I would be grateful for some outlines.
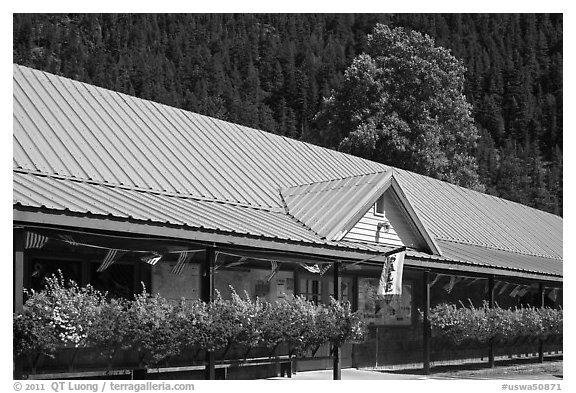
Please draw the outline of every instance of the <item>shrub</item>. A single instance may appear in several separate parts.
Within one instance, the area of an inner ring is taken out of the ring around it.
[[[106,293],[95,290],[90,286],[81,288],[72,281],[66,283],[61,275],[48,278],[46,288],[39,292],[31,291],[21,314],[13,316],[14,346],[16,355],[33,352],[51,355],[61,346],[92,347],[100,349],[101,353],[132,348],[140,352],[142,363],[154,365],[191,347],[214,351],[236,344],[251,347],[262,345],[272,349],[281,343],[287,343],[293,354],[302,355],[307,351],[329,342],[339,345],[346,341],[362,339],[365,329],[357,313],[352,312],[348,303],[341,304],[333,299],[328,306],[317,305],[300,296],[295,296],[273,303],[252,300],[246,295],[243,299],[232,289],[231,300],[224,300],[218,292],[213,302],[205,303],[199,300],[172,302],[158,295],[151,296],[145,289],[131,301],[122,299],[107,299]]]
[[[562,310],[556,310],[548,308],[542,308],[524,307],[511,310],[498,307],[489,308],[486,303],[482,307],[476,308],[472,306],[468,307],[458,307],[452,304],[441,304],[431,309],[429,319],[434,332],[458,344],[467,339],[471,339],[483,342],[496,338],[503,340],[510,340],[520,336],[537,337],[544,337],[551,334],[562,335]]]
[[[90,332],[97,320],[99,311],[106,302],[106,293],[98,291],[89,285],[81,288],[72,280],[65,282],[61,272],[46,279],[46,288],[41,291],[27,291],[28,299],[24,305],[21,313],[13,318],[13,325],[16,353],[29,352],[38,352],[51,356],[59,346],[72,346],[77,348],[89,345]]]
[[[327,316],[319,324],[326,326],[328,339],[332,343],[336,345],[340,345],[345,342],[350,341],[363,341],[365,334],[365,327],[358,313],[352,312],[349,302],[341,303],[332,298],[331,299],[330,304],[325,308]]]
[[[142,353],[144,362],[148,361],[151,364],[156,364],[169,357],[178,354],[180,350],[181,344],[178,340],[181,335],[177,328],[174,304],[159,295],[152,296],[144,290],[142,293],[135,296],[135,300],[130,302],[130,306],[126,312],[126,317],[128,324],[126,331],[127,335],[127,342],[135,349]],[[145,355],[149,355],[147,360]]]

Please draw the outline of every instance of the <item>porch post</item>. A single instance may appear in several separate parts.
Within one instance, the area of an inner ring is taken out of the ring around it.
[[[493,308],[495,304],[494,287],[494,276],[490,275],[488,278],[488,302],[489,308]],[[493,338],[490,338],[489,342],[488,355],[488,366],[492,369],[495,365],[494,352],[494,345]]]
[[[22,311],[23,307],[24,264],[24,230],[21,228],[15,228],[13,231],[13,249],[14,253],[13,258],[13,280],[14,286],[13,312],[18,313]]]
[[[543,342],[544,341],[540,338],[539,337],[538,344],[538,361],[539,363],[543,363],[544,359]],[[539,293],[538,291],[539,299],[539,307],[542,308],[544,307],[544,285],[541,281],[539,284]]]
[[[341,356],[340,351],[339,344],[335,343],[334,345],[333,360],[333,380],[341,380],[341,366],[340,361]],[[334,291],[334,299],[339,301],[340,295],[340,262],[335,262],[334,265],[333,279]]]
[[[214,247],[209,247],[206,249],[205,258],[202,267],[201,300],[207,303],[211,302],[213,298],[214,286],[214,269],[216,257],[216,251]],[[215,357],[213,351],[206,351],[206,358],[205,379],[210,380],[215,380]]]
[[[20,228],[15,228],[13,231],[13,285],[14,290],[13,297],[13,312],[18,313],[23,310],[23,303],[24,299],[23,295],[24,277],[24,230]],[[23,362],[22,358],[13,356],[14,365],[13,374],[13,378],[20,381],[23,377]]]
[[[430,324],[429,320],[430,302],[430,270],[425,270],[423,274],[423,371],[425,375],[430,375]]]

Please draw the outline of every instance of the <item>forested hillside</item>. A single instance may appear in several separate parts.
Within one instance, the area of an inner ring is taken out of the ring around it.
[[[413,29],[429,35],[463,61],[466,68],[465,94],[473,107],[473,115],[480,134],[476,155],[480,179],[489,193],[557,214],[562,214],[562,69],[563,15],[505,14],[397,14],[393,15],[265,14],[224,14],[53,15],[15,14],[13,18],[13,62],[22,64],[122,92],[294,138],[334,147],[334,141],[324,141],[316,118],[324,98],[343,83],[345,71],[355,57],[366,50],[367,38],[377,23]]]

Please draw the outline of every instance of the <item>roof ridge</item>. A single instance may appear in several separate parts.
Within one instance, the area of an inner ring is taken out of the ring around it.
[[[192,199],[197,201],[201,201],[219,203],[265,211],[277,213],[284,213],[279,209],[283,208],[275,208],[271,206],[254,205],[247,203],[222,199],[197,196],[192,194],[184,193],[180,193],[143,188],[144,187],[136,187],[113,183],[97,181],[90,179],[84,179],[76,177],[49,173],[45,172],[29,170],[21,168],[13,168],[13,172],[29,175],[45,177],[61,180],[66,180],[75,182],[115,188],[132,191],[142,192],[156,195],[160,195],[185,199]]]
[[[437,240],[443,241],[460,244],[472,246],[483,248],[500,251],[508,252],[520,255],[539,257],[554,260],[563,261],[563,258],[550,256],[550,255],[539,254],[535,253],[525,252],[515,250],[507,249],[496,247],[489,245],[473,243],[452,239],[445,238],[436,236]]]
[[[325,183],[337,181],[353,178],[366,176],[380,174],[384,174],[391,170],[396,169],[393,167],[387,165],[387,169],[379,171],[363,173],[355,175],[348,176],[330,179],[313,182],[304,183],[300,184],[297,184],[280,189],[280,191],[284,191],[295,188],[309,186],[311,185]]]

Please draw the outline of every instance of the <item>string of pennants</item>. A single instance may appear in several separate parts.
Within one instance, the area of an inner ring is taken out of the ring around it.
[[[124,256],[127,252],[147,254],[140,258],[141,261],[154,266],[165,256],[157,251],[143,250],[137,250],[115,249],[76,241],[71,235],[58,235],[57,240],[68,244],[72,246],[81,246],[99,249],[107,250],[105,257],[97,269],[97,272],[103,272]],[[226,252],[216,251],[216,263],[214,267],[214,272],[223,267],[229,268],[240,265],[247,261],[248,257]],[[193,250],[175,251],[165,252],[165,254],[179,254],[176,263],[171,269],[171,273],[177,275],[181,275],[186,265],[195,253],[204,251],[204,249]],[[54,238],[33,232],[27,231],[25,235],[25,249],[40,249],[46,245],[49,240]],[[333,266],[329,263],[314,264],[299,263],[300,266],[311,273],[323,275]],[[250,257],[250,259],[261,260],[270,262],[271,266],[271,271],[266,277],[266,281],[270,281],[278,272],[282,263],[264,258]],[[224,267],[224,262],[218,263],[219,255],[239,256],[239,260],[228,263]]]
[[[107,250],[106,254],[96,272],[102,272],[119,260],[122,256],[129,252],[147,254],[140,258],[142,262],[155,266],[166,254],[179,254],[176,263],[171,270],[171,274],[182,275],[186,265],[195,253],[205,251],[204,249],[171,251],[161,254],[155,251],[145,250],[136,250],[114,249],[76,241],[71,235],[58,235],[58,240],[73,246],[82,246]],[[480,278],[472,278],[462,277],[438,273],[430,284],[431,288],[443,277],[449,277],[449,281],[441,287],[450,294],[458,283],[465,282],[465,286],[470,286],[479,281],[484,280],[484,293],[488,292],[488,280]],[[215,271],[223,267],[227,268],[240,265],[247,261],[248,257],[227,252],[216,251]],[[497,281],[494,286],[495,293],[502,295],[508,291],[510,297],[523,296],[530,290],[530,285],[517,284],[501,281]],[[24,249],[42,249],[52,237],[33,232],[26,231]],[[298,263],[301,267],[310,273],[324,275],[331,267],[332,263]],[[277,273],[282,263],[277,261],[250,256],[250,259],[268,261],[271,265],[271,271],[266,277],[266,281],[270,281]],[[237,261],[227,263],[224,267],[224,262],[218,263],[218,258],[221,254],[240,257]],[[556,300],[560,288],[550,288],[547,295],[552,301]]]
[[[124,255],[129,252],[147,254],[140,258],[141,261],[151,265],[155,265],[167,254],[179,254],[176,263],[171,270],[172,274],[181,275],[187,263],[195,253],[203,251],[205,249],[176,251],[169,251],[162,254],[156,251],[144,250],[137,250],[115,249],[76,241],[71,235],[58,235],[57,239],[33,232],[27,231],[25,235],[24,245],[25,249],[40,249],[44,247],[51,238],[68,244],[72,246],[81,246],[99,249],[107,250],[105,257],[97,269],[97,272],[102,272],[111,266],[116,262]]]
[[[452,292],[456,284],[463,283],[467,286],[470,286],[480,281],[484,281],[484,293],[488,292],[488,280],[481,278],[458,277],[454,275],[436,274],[435,278],[431,281],[430,285],[431,289],[442,277],[449,277],[449,281],[442,286],[443,290],[449,294]],[[531,285],[518,284],[502,281],[497,281],[494,285],[495,294],[502,295],[508,292],[508,295],[512,297],[521,297],[530,291]],[[560,288],[548,288],[547,295],[552,301],[556,300]]]

